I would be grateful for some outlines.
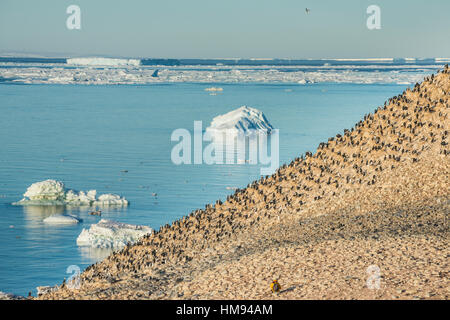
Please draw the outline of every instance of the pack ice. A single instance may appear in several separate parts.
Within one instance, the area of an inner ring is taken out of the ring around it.
[[[115,248],[113,249],[121,248],[130,243],[134,243],[141,237],[154,231],[150,227],[137,225],[133,225],[102,219],[96,224],[91,225],[89,229],[83,229],[77,239],[77,245],[82,246],[88,246],[96,248]]]

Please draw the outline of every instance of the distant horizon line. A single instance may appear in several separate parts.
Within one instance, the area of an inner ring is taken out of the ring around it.
[[[358,57],[351,58],[329,57],[312,58],[298,57],[268,57],[264,58],[254,57],[196,57],[181,57],[173,58],[175,57],[141,56],[129,56],[117,55],[117,56],[105,54],[70,54],[48,53],[9,52],[0,52],[0,58],[46,58],[50,59],[91,58],[123,59],[155,59],[178,60],[239,60],[262,61],[285,60],[322,60],[345,61],[391,61],[399,59],[408,60],[427,60],[431,59],[440,60],[450,60],[450,57],[441,57],[437,56],[433,57],[416,57],[412,56],[402,57]]]

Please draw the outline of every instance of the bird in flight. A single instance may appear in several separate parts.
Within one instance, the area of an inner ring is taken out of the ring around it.
[[[305,11],[308,15],[309,14],[311,10],[307,8],[306,7]]]

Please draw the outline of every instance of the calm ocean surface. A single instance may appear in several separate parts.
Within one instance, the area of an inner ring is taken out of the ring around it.
[[[26,85],[0,84],[0,291],[24,295],[31,291],[35,294],[35,286],[60,284],[69,265],[77,265],[82,269],[104,257],[108,252],[78,248],[75,241],[81,230],[99,221],[100,217],[89,216],[87,211],[72,209],[71,213],[80,216],[84,221],[78,225],[64,226],[47,226],[41,220],[54,213],[65,212],[65,207],[17,207],[10,204],[19,200],[30,184],[50,178],[63,181],[68,188],[79,190],[95,189],[100,193],[117,193],[131,201],[129,208],[102,210],[102,218],[128,223],[148,225],[155,229],[218,199],[223,199],[234,191],[226,187],[243,187],[259,177],[259,166],[246,164],[226,165],[173,165],[170,158],[171,150],[176,143],[169,139],[174,129],[185,128],[192,132],[194,120],[202,120],[204,129],[214,117],[245,105],[262,110],[272,125],[280,130],[280,165],[288,162],[308,150],[314,151],[319,143],[353,125],[365,114],[372,111],[389,97],[401,93],[408,85],[388,84],[216,84],[223,88],[223,92],[211,96],[204,90],[209,84],[176,83],[172,84],[130,85],[51,85],[44,84]]]

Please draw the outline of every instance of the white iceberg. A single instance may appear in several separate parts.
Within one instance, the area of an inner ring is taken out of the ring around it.
[[[81,191],[77,192],[73,190],[68,190],[65,194],[65,203],[73,206],[80,205],[82,206],[86,204],[91,204],[96,201],[96,190],[91,190],[87,192]]]
[[[206,88],[203,90],[210,92],[222,92],[223,90],[223,88],[219,87],[208,87],[210,88]]]
[[[46,205],[55,206],[59,205],[76,206],[127,206],[128,202],[126,199],[114,194],[105,194],[101,195],[97,198],[97,190],[91,190],[86,192],[82,191],[77,191],[65,188],[64,183],[54,180],[49,179],[44,181],[33,183],[24,194],[24,198],[18,202],[14,202],[13,205]]]
[[[103,194],[98,197],[98,199],[93,202],[93,205],[106,207],[107,206],[115,206],[120,205],[124,206],[128,205],[128,201],[124,198],[122,198],[118,195],[112,194]]]
[[[261,133],[270,134],[273,129],[272,125],[268,121],[264,114],[260,111],[254,108],[243,106],[242,107],[222,115],[213,118],[210,126],[206,128],[206,132],[210,133],[214,136],[225,133],[228,135],[236,136],[241,134],[245,135],[249,135],[253,133]]]
[[[47,181],[38,182],[31,185],[27,190],[23,196],[30,199],[28,200],[36,201],[47,200],[52,201],[63,200],[65,191],[64,184],[61,182],[53,180],[45,180]]]
[[[77,245],[82,247],[87,246],[95,248],[110,248],[119,249],[130,243],[134,243],[141,237],[154,231],[150,227],[144,226],[127,224],[103,219],[96,224],[91,225],[89,229],[83,229],[77,239]]]
[[[56,215],[52,215],[44,219],[43,222],[47,224],[76,224],[82,221],[82,220],[74,216],[69,215],[55,214]]]
[[[67,59],[67,65],[77,65],[98,66],[139,66],[142,62],[138,59],[120,59],[116,58],[90,57],[84,58],[71,58]]]

